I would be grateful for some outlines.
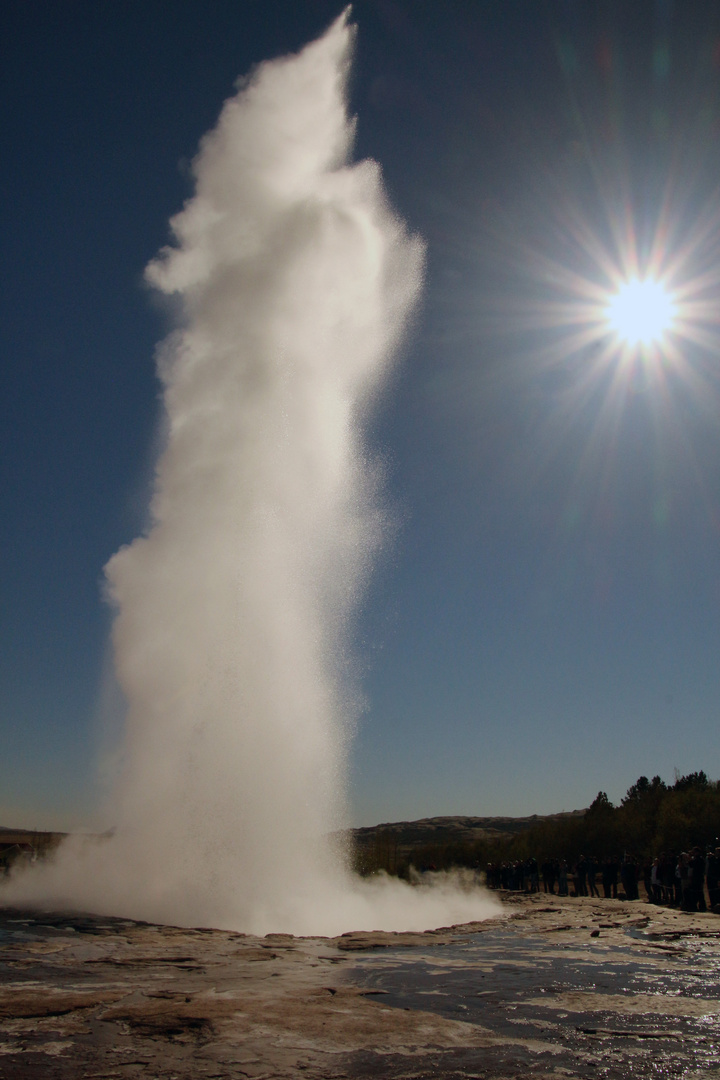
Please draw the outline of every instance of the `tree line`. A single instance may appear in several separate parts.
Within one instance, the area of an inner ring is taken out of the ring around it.
[[[416,869],[464,867],[483,869],[487,863],[534,858],[540,862],[550,859],[566,859],[573,864],[584,855],[599,858],[629,854],[639,860],[651,860],[662,852],[677,854],[699,845],[703,850],[720,845],[720,781],[712,781],[703,770],[684,775],[676,774],[673,783],[666,783],[659,776],[638,778],[616,807],[601,790],[583,815],[543,821],[521,832],[467,843],[449,841],[424,845],[400,856],[390,836],[379,835],[373,847],[356,853],[356,869],[364,875],[382,870],[401,877],[408,877],[411,865]]]

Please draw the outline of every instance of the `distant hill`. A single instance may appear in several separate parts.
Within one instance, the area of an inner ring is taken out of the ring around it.
[[[19,858],[43,856],[59,845],[65,834],[10,828],[0,826],[0,874]]]
[[[422,819],[410,822],[385,823],[351,830],[354,845],[358,851],[369,851],[381,844],[391,843],[399,858],[406,858],[419,849],[437,845],[445,846],[497,839],[522,832],[544,822],[553,822],[570,818],[583,817],[585,809],[548,815],[533,815],[525,817],[489,817],[445,816]]]
[[[426,848],[469,844],[512,836],[527,830],[541,823],[581,817],[586,813],[584,809],[549,815],[534,815],[523,817],[496,816],[490,817],[444,816],[408,821],[384,823],[373,826],[348,830],[357,853],[374,853],[376,857],[381,850],[392,849],[391,863],[409,859],[416,851]],[[16,829],[0,826],[0,851],[18,845],[29,845],[40,854],[57,846],[66,834]]]
[[[36,841],[47,843],[58,841],[64,837],[66,833],[21,829],[0,826],[0,842],[4,843],[13,842],[24,843],[22,842],[32,843]]]

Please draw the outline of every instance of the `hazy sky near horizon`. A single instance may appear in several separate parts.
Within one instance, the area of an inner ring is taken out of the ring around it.
[[[701,770],[720,776],[720,371],[720,167],[720,4],[703,0],[590,3],[582,0],[359,0],[352,8],[359,35],[349,90],[358,119],[356,156],[379,160],[393,206],[428,245],[423,304],[368,428],[369,445],[384,464],[389,537],[357,617],[354,674],[365,704],[351,753],[352,818],[355,825],[428,816],[547,813],[587,806],[602,787],[617,802],[637,776]],[[5,274],[0,301],[0,393],[2,452],[0,663],[0,825],[35,827],[91,825],[118,720],[118,704],[106,690],[110,613],[102,598],[102,566],[144,528],[160,419],[153,351],[172,323],[142,282],[143,269],[168,239],[168,220],[192,193],[189,164],[238,78],[260,61],[296,50],[321,33],[344,6],[327,0],[124,0],[123,4],[6,0],[2,12],[1,234]],[[580,301],[590,288],[605,288],[634,244],[640,266],[655,265],[701,305],[662,360],[621,363],[587,333]]]

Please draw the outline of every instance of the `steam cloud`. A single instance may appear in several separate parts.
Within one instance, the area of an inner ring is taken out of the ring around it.
[[[484,917],[496,910],[487,895],[442,881],[434,889],[354,878],[327,836],[343,825],[348,711],[341,679],[345,624],[381,530],[357,421],[382,378],[421,283],[423,248],[388,207],[376,163],[347,164],[354,130],[345,112],[345,83],[352,32],[345,14],[300,54],[262,64],[223,108],[216,128],[203,138],[193,169],[197,191],[171,223],[176,246],[165,248],[146,270],[148,282],[181,302],[182,325],[159,349],[167,439],[159,459],[149,532],[113,556],[106,569],[109,592],[117,611],[113,634],[116,675],[128,703],[124,767],[117,795],[118,825],[111,841],[70,840],[53,863],[16,876],[5,892],[5,899],[57,903],[155,921],[245,930],[332,934],[351,929],[417,929]]]

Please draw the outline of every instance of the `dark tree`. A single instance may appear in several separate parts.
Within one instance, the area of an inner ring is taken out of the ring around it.
[[[709,781],[707,776],[703,770],[690,773],[682,776],[676,774],[675,784],[672,790],[679,791],[684,791],[693,789],[704,790],[709,787]]]
[[[614,809],[613,805],[604,791],[600,791],[588,809],[586,816],[598,816],[606,814]]]

